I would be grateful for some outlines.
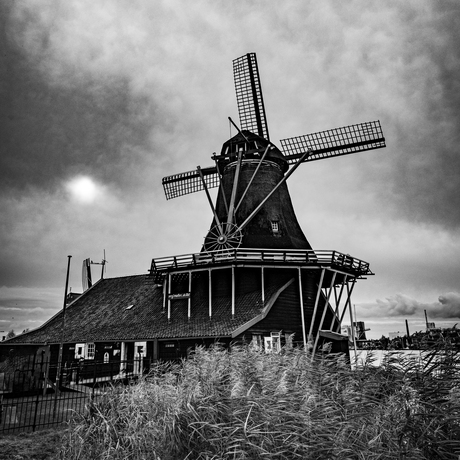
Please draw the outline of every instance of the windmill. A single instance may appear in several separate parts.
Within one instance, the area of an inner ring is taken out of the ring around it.
[[[238,133],[223,144],[220,154],[212,155],[213,165],[163,178],[162,182],[167,200],[200,191],[205,191],[212,213],[212,221],[200,253],[188,256],[152,260],[151,273],[166,286],[165,299],[169,314],[174,291],[187,290],[190,313],[192,298],[192,277],[205,266],[210,272],[208,283],[210,312],[213,300],[211,274],[212,269],[231,268],[230,283],[224,280],[224,272],[216,270],[213,275],[219,285],[231,284],[227,294],[231,298],[233,316],[237,304],[235,291],[238,287],[238,279],[253,279],[244,283],[244,290],[261,290],[261,305],[267,305],[265,293],[267,285],[280,280],[296,284],[295,301],[300,303],[303,341],[306,347],[309,340],[317,347],[321,330],[329,322],[332,333],[338,332],[346,309],[350,304],[350,295],[356,279],[371,274],[368,263],[336,251],[321,251],[313,250],[298,223],[286,183],[289,177],[304,163],[385,147],[385,140],[378,120],[280,140],[280,149],[270,140],[259,72],[255,53],[249,53],[233,61],[233,72],[240,123],[239,127],[229,118]],[[215,205],[208,190],[215,187],[219,187]],[[339,304],[344,291],[346,299],[340,314]],[[259,268],[262,276],[252,274],[249,268]],[[188,286],[183,282],[188,278]],[[331,305],[334,298],[336,306]]]
[[[220,155],[213,155],[215,165],[166,177],[162,180],[167,200],[187,194],[205,190],[213,213],[213,222],[202,248],[207,252],[238,247],[293,248],[311,248],[297,222],[286,185],[286,181],[302,163],[385,147],[385,141],[379,121],[363,123],[281,140],[281,151],[270,140],[257,62],[255,53],[250,53],[233,61],[234,81],[241,129],[236,126],[238,134],[223,144]],[[220,186],[216,207],[212,203],[208,189]]]

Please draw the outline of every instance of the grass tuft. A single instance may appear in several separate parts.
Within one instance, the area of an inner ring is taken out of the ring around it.
[[[61,459],[119,459],[188,460],[297,459],[314,460],[457,459],[460,454],[460,387],[458,374],[460,359],[457,354],[439,350],[436,356],[426,356],[424,367],[399,357],[393,358],[379,367],[372,366],[372,357],[353,371],[343,356],[320,356],[312,362],[310,356],[300,349],[286,349],[280,354],[265,354],[247,347],[233,347],[230,352],[216,346],[209,350],[198,348],[189,359],[178,365],[158,365],[138,384],[127,387],[114,387],[87,407],[84,414],[75,416],[66,435],[61,451]]]

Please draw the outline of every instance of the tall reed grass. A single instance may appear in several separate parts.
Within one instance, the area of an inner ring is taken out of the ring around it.
[[[427,355],[423,366],[401,357],[387,361],[382,366],[374,367],[371,359],[353,371],[344,356],[323,355],[311,360],[311,356],[300,349],[286,349],[280,354],[266,354],[247,347],[233,347],[230,352],[216,346],[209,350],[198,348],[191,358],[178,365],[159,365],[139,383],[128,387],[113,387],[88,407],[86,412],[72,420],[61,450],[61,459],[140,459],[165,460],[314,459],[361,460],[384,459],[458,459],[460,454],[460,359],[455,353],[439,352],[434,356]]]

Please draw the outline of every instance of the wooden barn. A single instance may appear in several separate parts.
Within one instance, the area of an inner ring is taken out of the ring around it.
[[[368,263],[353,256],[336,251],[313,249],[301,229],[295,214],[286,181],[300,165],[312,161],[384,147],[385,141],[379,122],[375,121],[282,140],[280,149],[270,141],[255,53],[251,53],[234,60],[233,68],[240,123],[236,128],[237,134],[223,144],[220,154],[212,156],[213,166],[165,177],[163,183],[167,200],[202,190],[208,198],[212,217],[210,228],[200,252],[154,259],[148,274],[100,280],[78,297],[59,313],[38,329],[16,337],[3,344],[2,350],[48,346],[52,359],[57,359],[59,344],[63,341],[63,361],[97,361],[117,366],[117,372],[123,373],[124,362],[137,358],[138,373],[155,360],[173,360],[184,357],[198,344],[208,345],[218,342],[226,346],[233,342],[247,343],[270,352],[277,351],[286,343],[299,344],[314,353],[327,342],[333,351],[347,351],[349,339],[340,334],[343,318],[352,322],[351,295],[357,280],[372,274]],[[211,187],[220,187],[214,204],[209,191]]]

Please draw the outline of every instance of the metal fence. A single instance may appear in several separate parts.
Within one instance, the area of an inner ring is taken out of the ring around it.
[[[107,385],[124,384],[135,380],[149,369],[149,363],[139,359],[111,363],[82,361],[73,363],[65,364],[61,367],[60,388],[56,389],[57,364],[42,360],[38,360],[34,357],[22,357],[13,361],[0,363],[0,433],[15,433],[23,431],[33,431],[67,422],[73,414],[83,412],[88,403],[102,393]]]

